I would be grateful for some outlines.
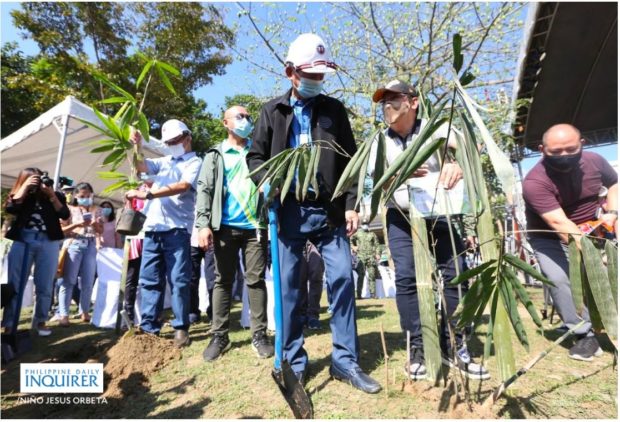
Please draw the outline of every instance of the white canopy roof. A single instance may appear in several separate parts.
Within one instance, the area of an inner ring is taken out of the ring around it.
[[[102,125],[91,108],[69,95],[65,100],[23,127],[0,141],[1,187],[11,188],[21,170],[28,167],[36,167],[49,172],[49,176],[57,180],[59,176],[65,176],[74,180],[75,184],[88,181],[94,188],[96,197],[100,200],[104,198],[98,195],[103,189],[115,181],[99,179],[97,171],[107,171],[101,165],[107,153],[94,154],[90,152],[94,147],[93,142],[104,137],[98,132],[81,122],[80,119],[91,122],[96,125]],[[151,137],[151,141],[143,146],[145,157],[152,158],[165,155],[165,151],[158,140]],[[122,201],[121,192],[117,191],[108,198],[118,203]],[[117,171],[128,174],[130,170],[128,163],[124,163]],[[62,136],[66,121],[66,137]]]

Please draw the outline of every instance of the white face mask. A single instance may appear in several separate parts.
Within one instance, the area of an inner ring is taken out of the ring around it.
[[[174,158],[178,158],[185,154],[185,149],[183,143],[179,143],[179,144],[174,145],[170,145],[169,144],[168,149],[170,153]]]

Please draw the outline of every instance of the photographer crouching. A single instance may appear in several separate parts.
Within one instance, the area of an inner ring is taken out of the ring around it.
[[[36,297],[32,327],[42,336],[50,335],[51,331],[46,324],[50,307],[53,280],[56,272],[61,241],[64,237],[59,219],[67,219],[70,215],[64,194],[53,190],[53,180],[38,168],[26,168],[20,172],[14,185],[9,194],[6,205],[6,212],[16,217],[5,237],[13,241],[8,258],[8,277],[16,292],[20,292],[27,280],[34,262],[34,281]],[[13,334],[17,327],[18,316],[21,310],[20,295],[16,294],[5,309],[2,320],[2,325],[5,334]]]

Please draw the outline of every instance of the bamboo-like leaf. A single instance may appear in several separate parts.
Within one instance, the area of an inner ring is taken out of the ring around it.
[[[287,174],[283,184],[281,193],[280,195],[282,203],[283,203],[285,199],[289,192],[290,187],[292,183],[296,173],[300,155],[300,149],[296,148],[293,153],[294,155],[288,168]]]
[[[546,277],[540,273],[530,265],[519,258],[513,255],[507,253],[503,255],[503,259],[509,263],[514,267],[526,273],[545,284],[553,286],[555,285]]]
[[[96,115],[102,123],[106,126],[109,131],[109,132],[113,134],[114,135],[110,137],[117,138],[121,138],[121,132],[119,127],[117,126],[115,122],[114,122],[106,116],[105,116],[94,107],[92,107],[93,110]]]
[[[519,315],[517,305],[511,283],[505,273],[501,273],[498,286],[503,304],[515,332],[520,342],[529,353],[529,344],[526,331],[525,330],[524,325]]]
[[[491,294],[494,289],[493,281],[494,279],[494,272],[496,267],[492,267],[482,276],[473,283],[463,298],[462,306],[458,315],[459,316],[458,327],[461,328],[468,327],[471,323],[475,321],[477,315],[480,308],[484,309],[486,306]]]
[[[178,77],[182,74],[181,73],[177,68],[167,63],[161,61],[157,61],[157,65],[161,68],[167,72],[172,74]]]
[[[481,319],[483,314],[492,295],[497,289],[497,283],[492,283],[497,279],[497,274],[496,267],[489,267],[480,275],[480,279],[484,280],[488,280],[489,285],[485,287],[484,292],[480,299],[477,310],[472,321],[474,323],[478,323]]]
[[[582,275],[582,264],[581,253],[573,237],[569,236],[568,248],[569,254],[569,276],[572,299],[578,314],[581,314],[584,308],[583,296],[584,298]]]
[[[132,122],[137,111],[137,108],[132,104],[130,104],[118,123],[119,128],[123,129],[129,126],[130,122]],[[123,139],[129,139],[128,136],[127,137],[123,137]]]
[[[176,92],[173,86],[168,77],[162,69],[162,68],[156,65],[156,68],[161,79],[163,83],[169,91],[175,95],[176,95]]]
[[[464,58],[461,52],[462,39],[461,35],[457,33],[453,35],[453,67],[456,73],[458,73],[462,67]]]
[[[377,139],[377,144],[375,162],[373,181],[373,186],[382,178],[386,164],[386,143],[383,131],[379,131]],[[382,192],[381,189],[375,192],[372,192],[371,201],[371,214],[369,218],[371,222],[377,214]]]
[[[618,249],[611,241],[607,240],[605,242],[605,249],[607,260],[607,266],[609,282],[610,282],[611,293],[616,305],[616,309],[618,306]]]
[[[103,190],[102,190],[100,194],[102,195],[106,195],[111,193],[117,190],[126,188],[128,184],[128,180],[123,180],[108,186]]]
[[[480,188],[485,182],[485,178],[482,172],[482,167],[475,137],[475,133],[471,124],[467,119],[464,113],[460,112],[459,115],[463,130],[463,137],[455,137],[458,144],[455,153],[457,161],[463,172],[463,179],[466,185],[468,198],[474,214],[479,215],[483,210],[483,203],[480,199],[482,194]]]
[[[450,281],[449,285],[457,285],[463,282],[475,277],[481,273],[487,268],[498,261],[494,259],[483,263],[476,267],[467,270],[461,273],[456,277]]]
[[[279,188],[279,186],[274,185],[273,180],[277,175],[281,175],[283,178],[287,171],[287,167],[286,167],[293,155],[294,149],[285,149],[284,151],[276,156],[269,160],[272,163],[261,180],[257,185],[257,189],[269,180],[271,180],[270,184],[271,188],[268,196],[275,195],[276,187]],[[256,171],[251,174],[256,174],[258,168]]]
[[[391,198],[400,185],[404,183],[411,173],[420,167],[444,142],[444,138],[438,138],[431,141],[420,150],[412,159],[405,170],[401,172],[387,190],[384,196],[385,200]],[[385,179],[385,173],[382,179]]]
[[[531,300],[527,292],[521,283],[515,272],[509,267],[505,266],[503,270],[511,284],[519,299],[523,304],[535,323],[538,327],[542,327],[542,321],[533,302]]]
[[[95,148],[90,151],[92,153],[99,153],[109,151],[113,149],[114,149],[115,146],[110,144],[111,145],[106,145]]]
[[[615,302],[610,294],[611,288],[607,272],[600,253],[593,244],[586,236],[581,236],[581,247],[583,260],[587,276],[587,283],[594,299],[603,324],[607,334],[614,342],[617,341],[617,316],[618,312]],[[590,303],[587,308],[590,310]]]
[[[100,171],[98,172],[97,173],[98,177],[105,180],[116,179],[127,179],[127,175],[123,173],[110,171]]]
[[[471,72],[467,71],[459,78],[459,81],[463,87],[469,84],[473,81],[475,80],[475,74],[474,76]]]
[[[495,323],[494,319],[497,312],[497,305],[499,294],[499,289],[496,288],[493,294],[491,301],[491,307],[489,316],[489,320],[485,342],[484,347],[484,358],[485,362],[489,358],[492,344],[493,342],[493,332]]]
[[[248,177],[251,177],[255,175],[265,168],[272,167],[272,166],[292,152],[292,150],[287,148],[275,156],[266,161],[258,167],[248,174]]]
[[[582,273],[583,289],[583,295],[585,304],[588,309],[591,324],[594,330],[598,332],[602,331],[605,328],[602,320],[601,315],[598,309],[589,284],[585,270],[584,268]]]
[[[143,68],[136,82],[136,88],[140,88],[139,87],[143,80],[146,76],[153,65],[155,61],[151,60],[146,63],[146,64]]]
[[[124,97],[129,101],[136,104],[136,98],[119,86],[110,81],[106,76],[99,72],[95,71],[93,74],[94,78],[103,83],[119,94]]]
[[[361,146],[349,161],[340,177],[331,200],[333,200],[344,193],[345,191],[349,189],[355,180],[359,178],[359,172],[363,165],[368,162],[370,150],[374,139],[370,137],[370,141],[362,142]]]
[[[98,103],[103,104],[111,104],[122,103],[127,101],[127,98],[123,97],[111,97],[98,101]]]
[[[102,164],[103,165],[111,164],[124,154],[125,154],[125,150],[115,150],[109,154],[104,160]]]
[[[506,195],[508,202],[512,204],[512,195],[515,183],[514,176],[514,171],[509,159],[501,150],[494,141],[488,129],[484,123],[477,110],[474,102],[463,88],[459,81],[455,78],[455,83],[459,98],[467,110],[479,132],[487,150],[490,159],[496,174]]]
[[[318,178],[318,169],[320,161],[321,154],[322,152],[322,148],[318,148],[316,153],[316,157],[314,163],[314,168],[312,172],[312,175],[311,184],[315,193],[318,195],[320,191],[317,176]]]
[[[121,107],[116,113],[113,118],[114,121],[116,121],[120,120],[123,115],[124,115],[131,103],[130,101],[125,101],[125,102]]]
[[[298,171],[296,187],[296,196],[297,200],[301,201],[305,197],[305,193],[303,190],[304,183],[308,172],[308,167],[310,159],[310,149],[301,147],[300,155],[298,167]]]
[[[314,165],[317,155],[317,150],[321,148],[318,146],[311,146],[310,151],[310,157],[308,162],[307,169],[305,176],[303,180],[302,193],[302,201],[305,200],[311,181],[313,177]]]
[[[150,138],[150,126],[146,117],[143,112],[138,112],[138,121],[137,125],[145,141],[149,142]]]
[[[358,187],[358,191],[357,191],[355,207],[360,203],[363,198],[364,194],[365,181],[366,181],[368,165],[369,159],[368,158],[370,150],[370,146],[368,149],[368,153],[364,160],[362,161],[362,165],[359,170]]]

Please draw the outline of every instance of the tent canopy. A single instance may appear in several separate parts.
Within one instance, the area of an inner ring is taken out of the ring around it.
[[[513,99],[531,99],[531,105],[522,107],[517,111],[514,134],[519,145],[533,151],[537,149],[544,133],[550,126],[559,123],[569,123],[579,128],[590,145],[598,145],[617,142],[618,96],[618,41],[617,26],[618,8],[617,3],[581,2],[548,2],[544,3],[531,3],[519,61],[519,71],[514,84]]]
[[[96,172],[108,170],[101,166],[106,153],[94,154],[90,152],[95,147],[94,142],[103,138],[101,134],[83,123],[80,119],[101,126],[101,122],[90,107],[71,96],[67,96],[65,100],[23,127],[0,141],[1,182],[2,188],[11,188],[21,170],[28,167],[36,167],[48,172],[50,177],[56,176],[57,163],[59,168],[58,176],[65,176],[73,179],[75,183],[88,182],[93,186],[96,197],[101,201],[104,197],[97,195],[114,181],[100,179]],[[151,141],[144,144],[144,155],[149,158],[159,157],[165,155],[165,151],[158,140],[151,137]],[[122,192],[118,191],[105,198],[118,204],[122,202]],[[117,171],[129,174],[130,168],[126,162]],[[67,122],[64,147],[61,153],[64,123]]]

